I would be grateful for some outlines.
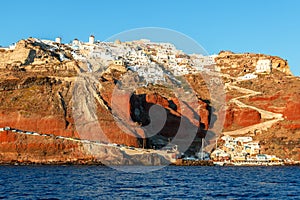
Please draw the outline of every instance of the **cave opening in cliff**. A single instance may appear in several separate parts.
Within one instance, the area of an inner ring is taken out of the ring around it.
[[[171,100],[165,100],[165,104],[152,101],[151,97],[147,96],[147,94],[138,94],[140,95],[133,94],[130,98],[130,116],[133,122],[137,122],[141,126],[145,133],[146,141],[140,141],[141,145],[143,142],[143,147],[148,148],[161,148],[168,144],[171,138],[173,138],[176,134],[180,125],[181,118],[179,115],[177,116],[171,113],[171,111],[177,111],[177,105]],[[153,110],[158,108],[158,112],[153,115]]]

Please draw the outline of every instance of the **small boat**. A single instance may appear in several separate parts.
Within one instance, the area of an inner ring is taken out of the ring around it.
[[[225,162],[221,161],[215,161],[212,163],[216,166],[224,166]]]

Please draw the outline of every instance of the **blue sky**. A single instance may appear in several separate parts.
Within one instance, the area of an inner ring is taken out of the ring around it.
[[[55,0],[49,1],[12,1],[0,1],[0,45],[5,46],[28,36],[49,39],[53,39],[60,35],[65,43],[75,38],[86,41],[90,34],[94,34],[97,40],[104,40],[117,33],[131,29],[145,27],[159,27],[171,29],[184,33],[194,39],[206,49],[210,54],[217,53],[221,50],[230,50],[236,52],[255,52],[276,55],[288,60],[290,66],[293,73],[299,77],[300,73],[300,1],[294,0],[278,0],[274,1],[268,0],[253,0],[249,1],[235,0],[213,0],[207,1],[196,0],[184,1],[168,0],[134,1],[64,1]]]

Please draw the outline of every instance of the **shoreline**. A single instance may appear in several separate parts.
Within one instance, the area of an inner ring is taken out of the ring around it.
[[[23,162],[13,161],[11,162],[0,162],[0,166],[108,166],[106,167],[113,166],[143,166],[147,167],[156,166],[165,166],[163,165],[106,165],[100,162],[94,161],[81,162],[77,161],[73,162],[40,162],[42,163],[34,162]],[[170,163],[169,165],[164,165],[167,166],[174,166],[178,167],[183,166],[193,167],[200,166],[205,166],[214,167],[212,166],[221,167],[283,167],[296,166],[300,166],[300,162],[298,163],[285,163],[282,165],[235,165],[228,163],[226,163],[222,166],[214,164],[214,162],[210,160],[208,161],[182,161],[174,163]]]

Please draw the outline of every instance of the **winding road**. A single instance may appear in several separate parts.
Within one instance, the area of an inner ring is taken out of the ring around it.
[[[234,103],[238,106],[244,108],[249,108],[255,110],[256,110],[261,114],[261,118],[263,119],[267,119],[269,121],[262,122],[258,124],[253,125],[236,130],[232,131],[223,132],[224,135],[231,135],[229,136],[248,134],[246,133],[252,132],[266,130],[271,127],[275,123],[284,119],[281,113],[276,113],[261,109],[254,106],[251,106],[239,101],[239,99],[246,98],[260,94],[262,93],[260,92],[259,92],[244,88],[232,85],[238,81],[236,81],[232,83],[227,83],[226,82],[225,87],[229,89],[234,89],[239,91],[240,92],[245,93],[245,95],[239,96],[234,98],[229,101]]]

